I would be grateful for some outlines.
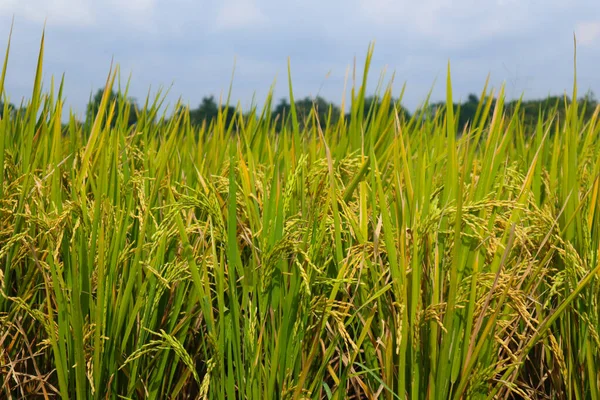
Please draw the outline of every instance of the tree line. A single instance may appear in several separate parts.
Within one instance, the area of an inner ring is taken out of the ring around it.
[[[527,124],[535,125],[541,112],[546,113],[555,110],[559,117],[563,116],[570,99],[564,96],[550,96],[544,99],[516,100],[512,100],[505,103],[505,110],[510,113],[518,107],[523,116],[523,121]],[[316,118],[323,127],[327,122],[336,124],[343,113],[339,106],[317,95],[316,98],[305,97],[294,102],[298,121],[301,129],[308,122],[312,111],[315,110]],[[251,112],[241,113],[233,105],[220,105],[213,95],[203,97],[199,105],[189,110],[190,123],[194,126],[209,125],[216,119],[220,111],[226,117],[225,123],[228,127],[238,116],[248,117]],[[475,117],[481,99],[476,94],[470,94],[465,101],[453,104],[459,131],[463,130]],[[130,107],[127,125],[132,126],[137,123],[140,112],[140,107],[135,98],[127,97],[120,93],[111,90],[109,102],[116,101],[116,107]],[[285,98],[281,98],[270,113],[270,117],[276,130],[281,130],[284,124],[289,122],[289,117],[291,113],[291,103]],[[93,121],[98,111],[104,90],[100,89],[90,99],[87,105],[85,118],[87,122]],[[593,92],[588,92],[577,101],[584,107],[584,119],[590,119],[598,103]],[[382,106],[382,99],[376,96],[365,97],[363,115],[367,116],[373,105],[378,109]],[[418,109],[414,112],[418,114],[428,113],[445,112],[446,102],[436,102],[427,105],[427,110]],[[396,108],[401,118],[411,118],[412,113],[396,101],[392,99],[388,106],[391,113]],[[11,104],[5,105],[0,100],[0,119],[6,111],[13,114],[25,109]],[[348,119],[351,113],[347,112],[343,115]]]

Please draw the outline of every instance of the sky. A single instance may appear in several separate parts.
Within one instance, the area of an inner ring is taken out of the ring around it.
[[[81,117],[91,93],[104,85],[112,60],[119,64],[123,85],[131,75],[130,94],[140,102],[160,88],[168,89],[167,102],[172,105],[179,99],[195,108],[206,95],[225,96],[232,81],[232,99],[246,110],[254,100],[260,105],[274,83],[276,100],[287,96],[287,60],[290,59],[295,98],[321,96],[340,105],[347,77],[351,86],[353,64],[359,81],[369,43],[374,42],[375,47],[367,89],[372,94],[383,73],[385,84],[393,77],[394,97],[398,96],[405,83],[404,105],[414,111],[432,89],[432,100],[444,100],[447,63],[451,65],[454,100],[466,99],[469,93],[480,94],[488,74],[496,90],[504,83],[508,97],[536,98],[573,92],[573,33],[577,38],[577,77],[580,94],[590,89],[600,96],[600,74],[596,73],[600,60],[600,0],[423,0],[419,2],[402,0],[285,0],[221,0],[217,1],[179,0],[0,0],[0,54],[4,54],[12,20],[14,25],[5,89],[11,102],[18,104],[31,94],[41,35],[45,25],[44,85],[48,89],[52,75],[59,79],[64,72],[66,104]]]

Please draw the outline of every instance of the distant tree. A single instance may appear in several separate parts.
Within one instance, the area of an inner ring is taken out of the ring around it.
[[[378,96],[367,96],[364,101],[363,116],[364,119],[363,123],[366,123],[364,128],[367,129],[369,124],[380,112],[383,106],[382,98]],[[411,116],[410,112],[396,100],[391,99],[384,114],[392,117],[394,112],[397,111],[400,119],[408,120]],[[348,121],[351,117],[351,113],[349,112],[345,114]]]
[[[584,118],[588,119],[592,117],[595,110],[599,104],[594,92],[590,89],[586,94],[579,99],[579,103],[583,106],[585,106],[585,111]]]
[[[8,103],[6,107],[9,113],[13,114],[17,111],[16,107],[12,103]],[[4,118],[5,102],[4,104],[1,100],[0,102],[0,118]]]
[[[520,105],[518,100],[513,100],[506,103],[506,111],[509,113],[513,113],[517,110],[517,106],[519,106],[518,112],[521,114],[522,120],[527,127],[532,127],[537,124],[540,113],[547,116],[555,110],[561,120],[566,111],[565,102],[569,103],[570,99],[563,96],[548,96],[547,98],[526,100],[522,101]]]
[[[453,103],[453,109],[455,117],[455,122],[457,126],[457,134],[461,135],[467,125],[471,126],[475,118],[477,110],[480,100],[477,95],[471,93],[467,97],[467,101],[460,103]],[[441,101],[429,105],[426,111],[426,115],[432,116],[439,112],[445,113],[447,106],[445,101]]]
[[[327,123],[337,123],[341,114],[339,107],[319,96],[313,99],[307,96],[307,97],[294,101],[298,122],[300,129],[304,129],[310,122],[311,114],[314,109],[318,118],[321,128],[325,127]],[[273,111],[272,117],[277,120],[276,130],[281,131],[285,123],[291,123],[291,104],[283,97]]]
[[[375,112],[379,112],[383,104],[382,102],[382,98],[378,96],[366,96],[364,104],[364,116],[366,117],[371,109],[372,107]],[[399,118],[410,118],[410,112],[406,108],[401,105],[398,105],[396,100],[391,99],[388,108],[387,112],[391,114],[396,109],[399,114]]]
[[[275,108],[273,112],[273,115],[278,115],[283,116],[284,114],[288,114],[290,109],[291,109],[291,105],[290,104],[286,98],[281,98],[279,102]]]
[[[202,101],[198,107],[198,108],[190,110],[190,120],[193,125],[200,125],[204,122],[209,124],[218,117],[219,111],[224,112],[226,111],[226,118],[225,123],[226,127],[230,126],[236,116],[236,110],[234,106],[221,107],[217,104],[213,95],[207,97],[203,97]]]
[[[474,94],[469,94],[466,102],[460,104],[460,111],[458,119],[458,127],[462,131],[467,124],[471,125],[475,117],[476,113],[479,103],[479,98]]]
[[[218,106],[213,96],[212,95],[208,97],[203,97],[201,104],[195,109],[190,110],[190,117],[192,124],[200,125],[204,120],[208,123],[218,116]]]
[[[130,110],[128,118],[128,126],[136,125],[138,116],[137,114],[138,108],[135,98],[127,98],[122,94],[111,90],[109,97],[109,108],[113,101],[117,101],[115,112],[116,113],[120,106],[124,108],[127,104],[130,106]],[[99,111],[102,98],[104,94],[104,89],[99,89],[88,104],[86,112],[87,118],[91,121],[95,118]],[[116,122],[116,118],[114,116],[111,125],[115,126]]]
[[[591,104],[589,105],[595,106],[598,104],[594,91],[590,90],[588,90],[585,95],[581,97],[580,101],[586,103]]]
[[[537,124],[540,114],[547,116],[551,113],[555,112],[559,120],[564,120],[567,109],[566,107],[571,103],[571,98],[563,96],[550,96],[541,99],[519,100],[511,100],[505,102],[504,111],[509,115],[518,112],[524,125],[528,132]],[[458,133],[461,134],[467,124],[472,124],[480,101],[476,95],[470,94],[465,102],[452,104],[455,113]],[[583,116],[584,120],[589,120],[592,116],[598,104],[593,92],[589,92],[577,101],[581,106],[577,112],[583,112]],[[446,113],[446,102],[437,102],[429,105],[425,114],[431,116],[438,112]],[[496,99],[492,99],[492,108],[488,120],[490,119],[496,103]]]

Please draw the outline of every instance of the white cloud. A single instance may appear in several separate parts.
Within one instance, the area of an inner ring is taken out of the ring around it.
[[[48,25],[73,26],[79,27],[91,25],[95,22],[91,1],[87,0],[31,0],[27,1],[19,0],[2,0],[0,3],[0,16],[14,16],[17,21],[22,18],[32,22],[42,23],[47,20]]]
[[[50,26],[59,26],[73,28],[80,28],[103,24],[115,24],[115,17],[133,27],[147,27],[153,25],[152,19],[156,11],[157,0],[113,0],[98,2],[90,0],[0,0],[0,16],[9,17],[15,16],[16,23],[22,19],[36,23],[46,23]]]
[[[153,21],[156,15],[157,4],[157,0],[111,0],[108,6],[95,5],[98,13],[108,11],[127,23],[131,24],[138,28],[142,28],[147,31],[153,31],[156,25]]]
[[[581,22],[577,24],[575,29],[576,33],[577,43],[583,46],[592,46],[596,44],[600,43],[600,21],[587,21],[585,22]]]
[[[449,3],[449,0],[416,2],[406,1],[384,0],[359,0],[362,14],[378,24],[390,27],[406,28],[415,30],[421,33],[431,32],[435,27],[435,23],[439,16],[439,10]]]
[[[358,0],[361,11],[369,24],[375,23],[379,27],[389,30],[396,31],[400,30],[412,36],[434,40],[444,47],[449,48],[464,47],[476,42],[501,35],[516,34],[521,34],[543,24],[543,13],[538,11],[543,6],[544,13],[553,12],[559,12],[564,6],[559,0],[548,0],[542,5],[539,0],[499,0],[491,1],[469,0],[425,0],[418,2],[407,0]]]
[[[266,17],[253,0],[226,0],[218,11],[216,19],[216,28],[222,30],[226,30],[244,28],[254,25],[259,25],[267,21]]]

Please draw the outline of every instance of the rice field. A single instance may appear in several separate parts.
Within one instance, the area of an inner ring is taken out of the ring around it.
[[[272,93],[263,105],[231,119],[226,107],[212,123],[193,127],[186,107],[177,105],[173,114],[164,113],[163,92],[148,98],[139,111],[104,97],[90,123],[80,124],[65,108],[62,80],[42,88],[43,38],[32,95],[22,112],[10,114],[6,100],[0,132],[0,398],[125,399],[487,399],[600,399],[600,141],[599,106],[590,118],[584,118],[586,104],[567,100],[565,116],[553,109],[541,110],[537,124],[525,124],[518,107],[509,113],[505,109],[504,88],[483,87],[475,119],[462,132],[457,129],[458,110],[450,106],[433,114],[422,111],[407,118],[397,112],[401,104],[386,82],[375,89],[381,101],[364,110],[372,46],[366,55],[364,74],[348,81],[351,102],[342,105],[342,118],[321,120],[317,109],[300,122],[294,106],[292,78],[288,79],[291,111],[282,123],[272,123]],[[120,87],[117,67],[109,72],[105,93]],[[446,82],[447,106],[453,103],[450,66]],[[9,55],[7,51],[0,81],[2,94]],[[129,114],[138,112],[137,125],[129,126]],[[576,82],[571,99],[578,99]]]

